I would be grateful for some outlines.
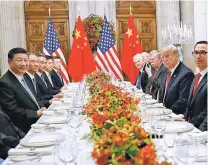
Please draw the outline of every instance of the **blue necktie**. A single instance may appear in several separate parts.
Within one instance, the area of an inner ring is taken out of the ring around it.
[[[40,108],[40,107],[36,99],[32,93],[24,79],[25,78],[22,78],[22,82],[23,86],[28,93],[31,97],[38,107],[39,110]]]
[[[138,78],[137,77],[136,88],[137,86],[139,90],[141,87],[141,83],[142,73],[140,71]]]
[[[61,75],[59,71],[57,71],[57,73],[63,85],[63,80]]]
[[[37,94],[36,81],[36,79],[34,77],[32,80],[35,90],[36,94]]]

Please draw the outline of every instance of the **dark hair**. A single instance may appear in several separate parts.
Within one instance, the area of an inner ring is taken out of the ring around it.
[[[199,44],[208,44],[208,42],[206,41],[199,41],[195,44],[194,48],[195,50],[195,47]]]
[[[53,59],[61,59],[57,56],[54,56]]]
[[[43,54],[40,53],[35,55],[38,57],[42,57],[46,58],[47,57]]]
[[[52,59],[53,61],[53,57],[51,56],[46,55],[45,57],[47,61],[48,60]]]
[[[23,48],[15,48],[11,49],[8,53],[8,59],[12,60],[14,58],[15,54],[19,54],[19,53],[23,54],[27,54],[28,55],[26,50]]]

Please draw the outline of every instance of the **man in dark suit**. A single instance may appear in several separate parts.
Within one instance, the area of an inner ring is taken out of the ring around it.
[[[52,100],[47,99],[43,99],[42,96],[44,94],[42,94],[38,85],[36,76],[35,76],[39,69],[39,61],[37,56],[33,54],[29,54],[29,66],[28,70],[24,75],[24,77],[28,85],[28,86],[33,93],[37,100],[40,106],[41,105],[45,107],[48,107],[52,102]]]
[[[179,60],[179,56],[177,48],[173,45],[169,45],[168,47],[163,49],[161,53],[162,61],[164,65],[166,68],[162,74],[161,77],[161,87],[162,89],[159,101],[163,103],[165,107],[171,109],[174,113],[179,114],[183,114],[185,111],[189,94],[191,83],[194,77],[194,75],[190,69],[181,62]]]
[[[24,133],[15,126],[13,124],[8,116],[2,111],[1,106],[0,108],[0,158],[4,159],[6,158],[8,154],[8,150],[11,148],[14,148],[18,144],[20,139],[22,139],[25,135]]]
[[[10,136],[8,136],[0,132],[0,158],[5,159],[6,159],[8,155],[8,150],[9,152],[10,148],[14,148],[19,144],[20,140],[18,137]]]
[[[144,56],[142,54],[138,54],[133,57],[133,61],[135,65],[140,71],[136,80],[136,83],[135,84],[138,89],[142,89],[144,93],[146,90],[146,88],[148,80],[148,76],[145,70],[144,69]]]
[[[52,82],[51,77],[49,72],[52,70],[52,65],[50,68],[50,64],[48,65],[49,67],[46,67],[47,62],[46,59],[46,58],[49,59],[47,58],[51,59],[51,65],[52,63],[52,57],[48,56],[46,56],[38,55],[39,63],[39,72],[42,73],[43,76],[48,88],[50,92],[50,94],[55,95],[61,92],[59,91],[61,90],[55,89],[55,88]]]
[[[149,53],[151,53],[150,62],[153,69],[154,67],[154,70],[153,70],[150,68],[146,67],[146,71],[148,75],[148,84],[146,89],[146,93],[151,94],[153,99],[159,100],[158,99],[159,93],[158,93],[160,88],[161,76],[162,71],[165,69],[164,64],[163,66],[162,61],[159,51],[156,50]]]
[[[59,58],[56,56],[57,57],[53,57],[54,67],[50,73],[51,77],[53,83],[56,88],[56,89],[60,89],[64,86],[64,82],[62,77],[59,71],[61,66],[61,62]]]
[[[7,115],[2,109],[0,105],[0,132],[8,136],[11,136],[16,137],[21,139],[22,138],[25,136],[25,132],[24,134],[20,129],[15,126]]]
[[[195,77],[191,85],[188,101],[187,107],[184,116],[186,120],[191,122],[194,126],[204,131],[207,129],[207,102],[207,70],[208,72],[207,65],[208,44],[207,41],[200,41],[196,43],[194,50],[193,55],[195,59],[195,63],[199,70],[199,72]]]
[[[23,77],[28,68],[28,64],[29,64],[27,52],[25,49],[21,48],[14,48],[9,51],[8,56],[8,61],[10,68],[0,79],[0,103],[2,107],[5,112],[10,118],[12,122],[13,123],[24,132],[27,133],[29,130],[32,124],[36,122],[38,118],[42,115],[42,112],[44,109],[40,107],[37,101],[34,96],[30,90]]]

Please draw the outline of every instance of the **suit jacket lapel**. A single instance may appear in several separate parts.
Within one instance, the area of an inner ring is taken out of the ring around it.
[[[36,74],[36,78],[40,80],[39,81],[43,87],[44,86],[47,90],[47,87],[43,80],[42,79],[38,74]]]
[[[32,99],[30,95],[19,81],[13,74],[13,73],[10,72],[11,75],[13,80],[15,81],[13,81],[14,83],[15,84],[19,87],[16,88],[18,88],[24,92],[27,97],[35,103],[35,105],[37,105],[33,99]],[[16,83],[15,82],[16,80]]]
[[[188,103],[188,105],[189,107],[192,99],[193,94],[192,96],[193,90],[193,89],[196,77],[195,77],[191,85],[189,96]]]
[[[207,82],[207,72],[205,75],[198,85],[197,89],[196,90],[195,94],[192,99],[191,101],[191,105],[193,102],[196,98],[198,94],[201,89]],[[194,80],[194,82],[195,82],[195,81]],[[192,90],[193,92],[193,89]],[[192,94],[192,93],[191,92],[191,94]]]

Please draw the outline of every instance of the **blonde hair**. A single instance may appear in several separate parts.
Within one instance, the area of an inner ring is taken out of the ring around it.
[[[159,52],[162,54],[163,54],[169,51],[172,51],[172,54],[175,55],[179,56],[179,55],[177,47],[176,47],[173,45],[168,45],[168,46],[164,48]]]

